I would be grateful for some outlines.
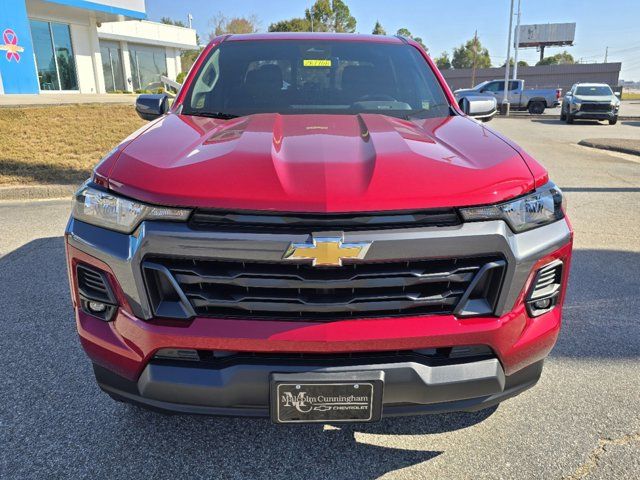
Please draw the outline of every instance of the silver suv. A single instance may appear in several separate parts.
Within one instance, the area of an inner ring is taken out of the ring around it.
[[[563,102],[561,112],[561,119],[571,125],[576,119],[608,120],[610,125],[616,124],[618,119],[618,114],[620,106],[619,94],[612,91],[609,85],[597,83],[579,83],[573,85],[570,91],[566,93]]]

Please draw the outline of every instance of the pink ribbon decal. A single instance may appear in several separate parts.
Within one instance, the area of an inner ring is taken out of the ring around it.
[[[19,63],[21,57],[20,53],[24,51],[24,48],[18,45],[18,38],[16,34],[13,30],[8,28],[3,31],[3,37],[4,45],[0,45],[0,50],[6,50],[6,59],[9,61],[14,60]]]

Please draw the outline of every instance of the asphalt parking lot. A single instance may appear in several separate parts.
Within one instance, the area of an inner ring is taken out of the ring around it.
[[[597,136],[640,138],[640,121],[623,121],[615,126],[591,123],[568,126],[555,119],[511,120],[497,118],[489,124],[523,146],[549,169],[552,177],[565,191],[575,232],[575,252],[562,334],[536,387],[494,409],[471,414],[455,414],[383,420],[377,424],[338,428],[318,426],[280,427],[263,420],[167,416],[112,402],[93,382],[91,368],[77,341],[69,300],[62,234],[70,204],[69,200],[0,204],[0,415],[0,478],[240,478],[333,479],[413,478],[464,479],[493,478],[590,479],[640,479],[640,159],[577,146],[579,139]]]

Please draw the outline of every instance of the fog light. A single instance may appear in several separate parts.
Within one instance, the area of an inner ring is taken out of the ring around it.
[[[550,298],[546,298],[546,299],[539,300],[534,302],[533,304],[535,309],[541,310],[545,310],[549,308],[551,305],[552,300]]]
[[[99,302],[92,301],[88,302],[88,307],[91,312],[96,313],[102,313],[106,311],[107,305],[103,303]]]

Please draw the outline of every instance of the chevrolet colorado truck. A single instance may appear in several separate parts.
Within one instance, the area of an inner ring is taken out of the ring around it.
[[[572,249],[572,229],[565,215],[562,192],[550,181],[547,171],[521,148],[465,113],[480,113],[472,98],[462,110],[426,52],[414,40],[371,35],[284,33],[221,36],[213,40],[200,55],[171,106],[165,96],[141,96],[136,105],[140,116],[153,120],[106,155],[76,195],[65,237],[69,277],[79,338],[92,363],[99,388],[115,399],[166,412],[267,417],[278,423],[375,421],[385,416],[476,410],[492,406],[534,385],[559,333]]]
[[[573,85],[569,92],[565,96],[562,104],[560,120],[570,124],[574,123],[574,120],[588,119],[593,120],[607,120],[611,126],[617,123],[620,106],[619,93],[614,93],[608,84],[583,83],[579,83]]]
[[[532,114],[542,114],[546,108],[554,108],[560,105],[560,101],[562,90],[558,88],[551,88],[539,89],[525,88],[525,81],[519,80],[510,80],[508,84],[507,97],[511,105],[511,110],[525,110]],[[455,90],[454,95],[458,101],[466,97],[489,95],[494,96],[498,104],[501,104],[504,97],[504,91],[505,83],[503,79],[483,82],[470,89],[461,89]]]

